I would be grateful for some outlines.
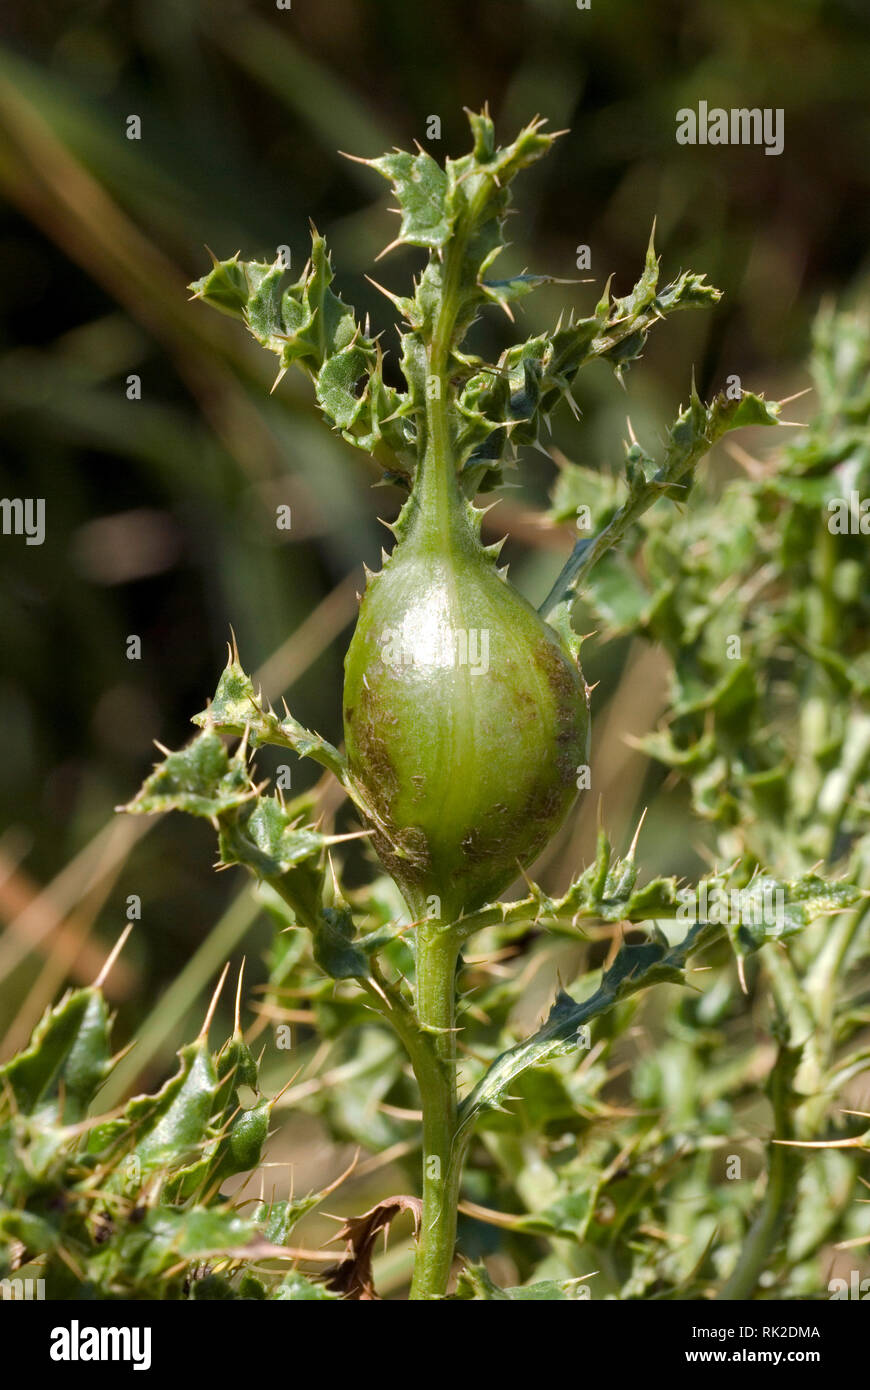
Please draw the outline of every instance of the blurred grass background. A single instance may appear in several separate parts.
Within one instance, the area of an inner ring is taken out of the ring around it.
[[[149,768],[153,738],[177,747],[217,682],[231,623],[248,670],[263,667],[272,694],[286,692],[297,718],[339,740],[341,667],[363,561],[374,564],[399,495],[371,488],[375,471],[322,427],[305,382],[290,375],[271,397],[271,366],[242,330],[189,302],[184,285],[207,268],[207,251],[271,259],[283,243],[301,270],[310,215],[331,243],[340,292],[394,341],[389,307],[362,277],[393,229],[380,179],[336,151],[372,155],[419,138],[435,155],[460,154],[468,142],[462,107],[489,102],[504,136],[538,111],[571,133],[521,182],[504,273],[524,266],[572,277],[578,244],[591,246],[593,283],[541,290],[521,317],[526,335],[553,323],[567,303],[587,313],[611,271],[620,294],[637,278],[653,218],[666,279],[685,266],[703,272],[726,293],[716,313],[683,315],[656,334],[623,395],[607,370],[591,368],[578,383],[582,427],[561,420],[553,441],[571,459],[596,467],[618,466],[627,412],[639,437],[654,440],[686,397],[693,369],[703,395],[737,371],[745,385],[781,394],[803,388],[810,321],[823,297],[847,298],[866,283],[870,240],[870,16],[865,0],[599,1],[583,12],[570,0],[489,0],[410,7],[404,0],[293,0],[291,10],[237,0],[100,0],[43,7],[5,0],[0,51],[0,487],[4,496],[45,497],[48,535],[40,548],[9,537],[0,543],[0,922],[0,1008],[4,1054],[19,1043],[64,981],[91,978],[124,922],[128,895],[142,897],[142,919],[109,983],[120,1009],[119,1041],[146,1032],[125,1075],[148,1082],[163,1071],[226,958],[247,951],[253,983],[270,932],[241,876],[211,874],[211,828],[181,818],[147,822],[113,817]],[[652,804],[641,860],[660,872],[690,872],[703,839],[682,798],[625,740],[654,726],[666,695],[666,667],[656,654],[598,637],[583,648],[587,680],[595,682],[595,792],[615,841],[624,843],[643,805]],[[533,519],[555,470],[535,453],[490,520],[494,531],[513,529],[507,552],[514,580],[533,600],[543,597],[573,537],[544,532]],[[698,103],[784,108],[785,150],[776,158],[757,148],[678,147],[674,112]],[[597,808],[590,797],[541,870],[553,884],[590,851]],[[400,293],[421,256],[401,251],[382,263],[377,277]],[[495,316],[477,329],[480,350],[497,353],[510,338]],[[275,506],[292,506],[292,532],[275,529]],[[128,635],[142,637],[142,660],[126,660]],[[425,139],[430,115],[442,119],[441,142]],[[129,374],[141,377],[142,400],[126,399]],[[141,117],[141,140],[126,139],[128,116]],[[314,777],[294,764],[294,791]]]

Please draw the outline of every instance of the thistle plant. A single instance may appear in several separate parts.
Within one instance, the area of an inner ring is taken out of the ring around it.
[[[638,284],[623,298],[606,288],[589,316],[566,310],[552,331],[515,344],[490,363],[468,350],[468,330],[490,307],[507,313],[551,276],[495,277],[514,178],[549,152],[554,139],[537,119],[500,147],[487,111],[470,115],[472,151],[441,166],[423,150],[362,161],[390,183],[401,220],[396,242],[426,253],[411,295],[385,293],[400,317],[401,389],[390,383],[381,342],[335,292],[325,240],[312,229],[310,261],[292,285],[282,263],[219,261],[192,287],[196,298],[237,319],[278,359],[278,382],[293,365],[308,375],[324,419],[404,493],[391,552],[367,579],[345,665],[343,750],[263,700],[234,648],[192,743],[160,761],[126,811],[183,811],[215,825],[221,866],[244,866],[279,925],[269,975],[275,1008],[288,985],[319,1007],[328,1035],[353,1053],[372,1032],[386,1040],[374,1092],[423,1113],[412,1146],[420,1186],[345,1224],[348,1253],[325,1282],[345,1297],[373,1297],[369,1263],[372,1235],[404,1209],[416,1218],[412,1299],[441,1299],[451,1292],[459,1208],[503,1229],[511,1246],[547,1236],[555,1252],[536,1265],[517,1253],[532,1283],[499,1290],[483,1267],[469,1264],[454,1287],[456,1298],[574,1297],[582,1274],[597,1267],[611,1296],[751,1297],[774,1262],[806,1290],[813,1239],[796,1230],[798,1149],[769,1143],[764,1191],[729,1213],[720,1248],[699,1247],[668,1201],[708,1177],[713,1135],[738,1124],[736,1099],[758,1074],[759,1048],[712,1067],[710,1034],[748,1007],[760,1009],[776,1055],[767,1057],[776,1141],[818,1138],[837,1088],[867,1060],[860,1047],[844,1058],[840,1045],[860,1028],[860,998],[850,1025],[837,1015],[840,972],[865,960],[866,802],[854,796],[867,777],[866,673],[859,643],[867,628],[864,554],[840,554],[818,508],[842,482],[843,458],[868,458],[867,398],[823,328],[818,352],[824,409],[806,443],[788,452],[781,470],[698,501],[697,468],[716,441],[742,425],[776,426],[782,407],[747,391],[703,403],[694,388],[656,454],[631,438],[618,480],[570,464],[559,476],[550,519],[557,525],[587,506],[594,519],[537,612],[499,565],[499,545],[484,545],[477,497],[502,485],[522,448],[541,444],[584,365],[603,359],[621,382],[654,325],[680,310],[714,306],[720,293],[689,271],[662,286],[652,239]],[[590,693],[580,666],[580,616],[593,612],[608,632],[633,631],[665,647],[675,667],[671,720],[647,749],[690,783],[697,813],[718,827],[721,864],[695,885],[639,874],[636,838],[621,856],[601,829],[595,858],[552,897],[527,876],[589,782]],[[236,1071],[255,1086],[257,1069],[239,1033],[215,1059],[202,1038],[182,1058],[183,1078],[90,1135],[88,1154],[146,1139],[155,1105],[200,1115],[185,1161],[153,1148],[163,1199],[181,1222],[205,1195],[223,1221],[224,1258],[243,1258],[222,1181],[258,1161],[273,1101],[245,1111],[233,1089]],[[675,1008],[672,1040],[633,1077],[635,1111],[616,1140],[594,1127],[613,1112],[604,1096],[610,1046],[630,1028],[640,993],[655,985],[682,985],[700,953],[714,983]],[[346,886],[339,857],[348,835],[329,835],[315,818],[313,793],[290,800],[256,781],[251,755],[267,744],[313,760],[337,779],[380,866],[368,888]],[[577,946],[618,929],[632,938],[558,993],[541,1027],[517,1039],[512,1017],[524,979],[495,965],[508,948],[547,935]],[[82,1069],[74,1029],[64,1061],[41,1064],[54,1089],[50,1122],[67,1141],[109,1061],[107,1052]],[[98,994],[68,998],[12,1069],[7,1142],[20,1151],[37,1096],[22,1080],[71,1010],[105,1010]],[[28,1190],[12,1191],[4,1221],[30,1251],[59,1247],[57,1232],[25,1233]],[[278,1257],[289,1229],[262,1212],[244,1231],[255,1258]],[[93,1084],[74,1115],[58,1111],[58,1077],[86,1072]],[[668,1059],[698,1083],[669,1129]],[[848,1221],[855,1175],[847,1157],[828,1231]],[[337,1129],[382,1148],[409,1129],[371,1131],[334,1113]],[[809,598],[783,587],[796,556],[822,584]],[[777,716],[774,699],[789,663],[802,698]],[[848,327],[859,360],[870,358],[859,320]],[[742,632],[747,655],[734,662],[724,637]],[[222,1296],[268,1296],[240,1278]],[[742,904],[737,915],[709,909],[729,894]],[[669,1232],[663,1249],[648,1235],[653,1218]],[[80,1151],[75,1191],[93,1177]],[[476,1145],[471,1184],[462,1195],[464,1163]],[[204,1068],[201,1105],[186,1081]],[[180,1265],[206,1251],[176,1244]],[[782,946],[802,933],[796,960]],[[521,876],[521,896],[502,899]]]

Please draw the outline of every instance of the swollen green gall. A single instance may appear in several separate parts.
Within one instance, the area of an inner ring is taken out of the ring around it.
[[[576,796],[578,765],[586,762],[588,738],[587,692],[579,666],[558,636],[496,568],[496,555],[481,546],[477,533],[479,516],[461,496],[452,470],[438,478],[435,460],[424,460],[398,528],[401,538],[380,575],[370,577],[346,661],[343,723],[350,768],[377,814],[375,844],[380,856],[419,915],[432,910],[449,922],[498,895],[547,844]]]

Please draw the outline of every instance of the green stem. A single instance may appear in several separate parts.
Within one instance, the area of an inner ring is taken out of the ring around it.
[[[798,833],[814,810],[824,776],[822,766],[830,737],[830,678],[817,661],[813,659],[802,695],[800,717],[800,730],[792,779],[791,811],[793,824]],[[833,601],[832,592],[836,554],[835,540],[826,527],[821,527],[810,558],[810,570],[813,582],[806,590],[803,618],[808,641],[820,647],[836,646],[837,605]],[[805,836],[807,852],[827,855],[833,838],[823,824],[811,826]]]
[[[455,979],[459,942],[440,919],[429,919],[418,926],[416,948],[416,1010],[419,1026],[434,1044],[436,1065],[417,1072],[423,1115],[423,1210],[410,1297],[414,1300],[438,1299],[446,1293],[453,1259],[463,1147],[457,1144],[457,1100],[455,1022]],[[445,549],[464,543],[466,526],[460,499],[450,428],[450,356],[457,319],[463,303],[462,273],[469,228],[474,226],[478,208],[473,204],[445,254],[439,308],[427,348],[426,441],[416,486],[420,523],[432,529]]]
[[[734,427],[733,418],[726,410],[720,411],[708,406],[706,425],[685,445],[675,444],[673,435],[663,464],[656,474],[641,484],[633,486],[627,499],[604,528],[594,536],[579,540],[549,593],[537,611],[556,626],[561,616],[569,615],[575,598],[589,572],[609,550],[620,543],[637,520],[665,493],[691,479],[696,467],[720,437]],[[686,420],[685,412],[679,420]]]
[[[770,1143],[767,1184],[761,1208],[746,1238],[735,1268],[717,1296],[718,1300],[746,1301],[751,1298],[765,1269],[787,1231],[793,1207],[799,1162],[796,1158],[794,1149],[780,1143]],[[774,1115],[774,1133],[780,1138],[792,1138],[793,1094],[791,1084],[794,1063],[786,1051],[781,1051],[773,1069],[770,1091]]]
[[[456,1148],[457,1108],[455,1023],[455,979],[457,946],[435,921],[418,927],[417,952],[417,1017],[422,1028],[432,1037],[437,1065],[416,1076],[420,1086],[423,1117],[423,1211],[410,1297],[414,1300],[440,1298],[446,1293],[454,1252],[462,1155]]]
[[[457,1142],[457,1107],[455,1035],[455,973],[459,946],[434,921],[418,928],[416,1010],[412,1008],[397,989],[386,980],[373,962],[371,979],[359,980],[373,1007],[389,1022],[408,1052],[420,1092],[423,1117],[422,1150],[422,1184],[423,1206],[410,1298],[414,1300],[438,1299],[446,1293],[453,1259],[462,1162],[466,1144]]]

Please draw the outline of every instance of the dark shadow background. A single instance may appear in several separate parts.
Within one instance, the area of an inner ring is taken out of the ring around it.
[[[330,239],[340,292],[393,340],[392,311],[362,277],[394,228],[381,180],[336,150],[369,155],[418,139],[439,156],[467,148],[464,107],[489,103],[505,138],[538,111],[570,132],[519,185],[506,267],[574,276],[577,245],[591,246],[593,285],[553,286],[534,297],[518,325],[526,335],[553,323],[564,304],[588,313],[609,273],[624,294],[637,277],[654,217],[665,279],[686,267],[705,272],[725,293],[715,313],[682,315],[658,331],[623,395],[606,369],[590,368],[577,386],[583,426],[562,420],[555,441],[568,457],[591,466],[618,466],[626,418],[653,440],[686,397],[692,373],[708,395],[733,371],[755,390],[801,390],[811,320],[826,295],[848,300],[867,280],[870,221],[870,14],[865,0],[595,1],[583,12],[570,0],[449,0],[411,5],[405,0],[294,0],[288,12],[269,4],[195,0],[33,4],[5,0],[0,53],[0,490],[3,496],[45,497],[48,529],[43,547],[0,538],[0,921],[0,1002],[8,1045],[20,1039],[65,978],[85,978],[123,925],[128,895],[142,897],[142,917],[114,983],[126,1035],[207,941],[159,1042],[161,1061],[240,930],[212,931],[243,886],[240,877],[211,874],[211,829],[178,817],[150,825],[112,818],[148,770],[154,737],[176,747],[217,682],[231,623],[249,671],[280,651],[276,669],[298,719],[340,739],[341,658],[355,611],[354,576],[376,559],[398,496],[378,489],[367,460],[324,430],[304,382],[289,376],[271,398],[272,366],[239,327],[188,301],[185,284],[207,268],[207,251],[271,259],[282,243],[302,269],[309,215]],[[689,871],[693,838],[683,800],[620,737],[654,725],[664,670],[631,668],[635,653],[602,637],[583,649],[588,680],[601,680],[595,713],[605,815],[618,840],[652,801],[646,852],[658,872]],[[543,501],[555,470],[534,453],[492,525],[512,525],[512,577],[532,597],[543,597],[572,538],[536,529],[527,509]],[[674,113],[703,99],[711,105],[784,108],[785,150],[776,158],[757,147],[678,147]],[[396,252],[374,274],[401,293],[421,254]],[[562,860],[588,851],[595,815],[566,837],[547,871],[558,878]],[[507,321],[494,316],[477,330],[488,352],[506,344]],[[261,921],[244,943],[254,960],[269,934]],[[274,527],[278,503],[294,509],[290,536]],[[441,117],[441,142],[424,139],[429,116]],[[126,139],[128,116],[141,117],[141,140]],[[131,634],[141,637],[142,660],[126,659]],[[141,378],[141,400],[126,399],[130,374]]]

